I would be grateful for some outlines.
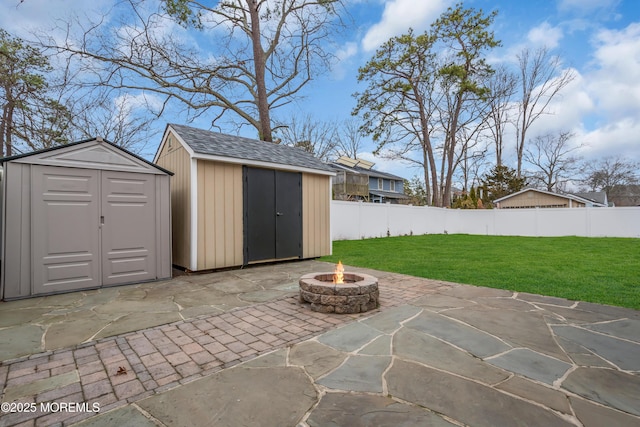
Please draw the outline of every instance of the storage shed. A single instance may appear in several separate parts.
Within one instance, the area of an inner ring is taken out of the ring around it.
[[[171,173],[101,138],[81,141],[37,152],[0,159],[3,171],[1,272],[2,298],[7,299],[155,280],[171,277],[170,178]]]
[[[153,162],[174,172],[171,189],[173,244],[173,264],[191,271],[216,269],[276,260],[311,258],[331,254],[330,225],[330,206],[332,169],[310,154],[301,149],[169,123]]]

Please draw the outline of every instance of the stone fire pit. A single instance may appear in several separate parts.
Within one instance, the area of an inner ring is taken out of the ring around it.
[[[377,278],[370,275],[359,273],[344,273],[344,283],[334,283],[334,273],[312,273],[302,276],[299,281],[300,291],[300,302],[309,303],[312,311],[327,313],[339,313],[344,314],[365,312],[377,308],[379,304],[378,300],[379,294]]]

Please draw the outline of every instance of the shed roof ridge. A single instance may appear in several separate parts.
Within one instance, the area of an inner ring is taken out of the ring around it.
[[[234,135],[226,134],[179,124],[168,123],[168,127],[172,128],[178,135],[196,154],[250,160],[269,163],[294,166],[330,172],[331,168],[312,154],[302,149],[270,142]]]

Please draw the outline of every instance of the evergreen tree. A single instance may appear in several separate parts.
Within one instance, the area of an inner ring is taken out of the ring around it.
[[[478,198],[476,192],[476,191],[474,186],[472,186],[470,191],[469,196],[470,199],[473,203],[475,206],[477,203]]]
[[[418,176],[414,176],[410,181],[405,179],[404,182],[404,194],[410,197],[407,203],[416,206],[423,206],[427,204],[426,197],[426,190],[424,185],[422,181]]]
[[[493,167],[490,172],[485,175],[482,181],[486,196],[486,201],[491,203],[495,200],[516,192],[520,191],[527,185],[526,178],[517,176],[516,170],[503,165]]]

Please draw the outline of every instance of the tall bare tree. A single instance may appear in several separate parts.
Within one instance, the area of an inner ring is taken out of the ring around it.
[[[125,0],[128,10],[119,26],[78,23],[85,30],[81,40],[68,40],[62,47],[52,40],[45,44],[81,58],[98,77],[96,85],[125,90],[144,90],[162,96],[166,102],[177,100],[184,104],[194,116],[201,116],[213,108],[212,126],[229,111],[243,123],[254,127],[260,139],[272,142],[272,112],[300,95],[301,89],[319,73],[329,66],[332,58],[327,42],[342,24],[340,15],[343,0],[224,0],[216,2],[204,2],[192,0],[161,0],[161,10],[147,11],[148,3],[132,0]],[[177,35],[172,26],[176,24],[202,32],[198,39]]]
[[[579,165],[580,158],[572,154],[580,149],[583,145],[572,145],[571,140],[575,134],[568,132],[560,132],[557,134],[548,134],[536,137],[525,150],[524,159],[535,168],[532,178],[541,184],[547,191],[564,190],[564,185],[570,178],[574,177]]]
[[[517,159],[517,174],[520,178],[522,171],[522,163],[528,129],[544,114],[550,114],[549,105],[562,89],[568,85],[575,77],[575,73],[570,69],[562,69],[562,64],[560,58],[556,56],[552,56],[547,48],[541,48],[533,52],[526,47],[518,56],[519,70],[520,74],[519,79],[520,89],[518,105],[519,109],[516,123],[517,139],[516,143]]]
[[[503,163],[504,138],[505,130],[509,122],[512,106],[511,102],[517,85],[517,76],[512,73],[505,67],[499,67],[489,80],[487,86],[490,92],[488,96],[489,107],[489,111],[487,119],[488,128],[491,134],[494,144],[496,160],[496,165],[500,167]]]
[[[471,187],[475,185],[477,187],[481,179],[481,173],[485,170],[488,165],[487,154],[489,150],[488,143],[478,133],[480,132],[474,132],[472,136],[467,136],[467,129],[462,129],[461,147],[459,159],[457,163],[457,171],[456,175],[462,185],[462,192],[467,193]],[[472,131],[481,131],[482,127],[478,126],[470,129]]]

